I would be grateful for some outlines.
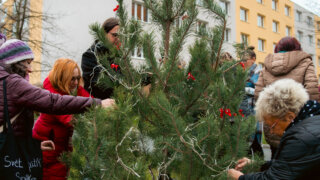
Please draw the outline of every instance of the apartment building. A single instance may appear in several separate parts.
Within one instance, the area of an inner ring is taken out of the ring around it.
[[[236,42],[244,42],[255,47],[255,51],[257,55],[257,61],[259,64],[263,63],[265,58],[269,53],[273,53],[276,44],[282,37],[287,36],[292,36],[295,29],[294,22],[294,4],[289,0],[235,0],[236,4]]]
[[[296,4],[294,5],[295,15],[295,36],[297,39],[301,44],[303,50],[311,55],[314,64],[316,67],[316,48],[315,43],[316,45],[315,38],[315,28],[314,21],[315,23],[314,14],[300,6]]]

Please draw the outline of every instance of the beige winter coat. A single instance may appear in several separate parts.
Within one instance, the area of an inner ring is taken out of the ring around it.
[[[257,100],[260,92],[264,89],[263,88],[277,80],[285,78],[290,78],[298,82],[303,84],[309,94],[311,100],[315,100],[319,101],[319,97],[318,82],[315,72],[313,63],[310,55],[302,51],[290,51],[292,52],[270,54],[266,57],[265,62],[265,66],[260,74],[258,81],[255,87],[255,100]]]

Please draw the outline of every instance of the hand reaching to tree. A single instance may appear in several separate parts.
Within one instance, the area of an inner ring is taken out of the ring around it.
[[[246,165],[251,163],[251,160],[245,157],[237,161],[237,163],[235,167],[235,170],[241,171],[242,170],[245,165],[246,167]]]
[[[243,173],[234,169],[229,169],[228,172],[228,179],[234,180],[238,180],[241,175],[243,175]]]
[[[55,150],[55,146],[53,142],[54,141],[48,140],[44,140],[46,141],[42,141],[41,144],[41,150],[44,151],[51,151]]]
[[[106,108],[111,107],[115,107],[116,105],[115,104],[115,100],[113,99],[105,99],[101,101],[101,103],[102,107]]]

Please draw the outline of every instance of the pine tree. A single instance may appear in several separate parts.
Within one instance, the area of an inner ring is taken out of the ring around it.
[[[144,4],[152,13],[152,25],[157,26],[161,33],[162,39],[161,43],[156,42],[154,32],[145,32],[139,22],[133,19],[129,19],[122,0],[118,0],[119,6],[117,13],[120,20],[120,38],[121,46],[114,47],[105,38],[104,33],[99,24],[91,25],[92,35],[112,51],[109,55],[99,55],[99,66],[103,68],[99,81],[101,87],[115,87],[114,97],[118,106],[113,109],[103,109],[95,108],[84,114],[77,117],[78,122],[73,137],[74,151],[69,159],[68,163],[71,167],[70,179],[226,179],[226,170],[234,165],[237,159],[247,155],[248,147],[248,138],[253,131],[255,126],[254,118],[244,117],[238,106],[242,100],[247,73],[239,64],[244,54],[243,45],[238,46],[238,59],[226,62],[221,62],[220,58],[226,25],[226,16],[223,10],[212,0],[203,0],[203,7],[197,6],[195,0],[144,0]],[[214,17],[218,24],[214,29],[196,31],[196,24],[199,7]],[[189,47],[190,61],[185,68],[181,68],[182,52],[186,39],[192,35],[197,40]],[[138,68],[133,66],[134,62],[130,57],[136,47],[143,47],[146,64]],[[151,83],[150,94],[146,94],[142,88]],[[179,19],[183,19],[180,25],[173,24]],[[107,58],[111,58],[115,61],[111,65]]]

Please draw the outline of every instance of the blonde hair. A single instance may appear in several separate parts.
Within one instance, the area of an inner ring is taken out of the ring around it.
[[[53,68],[50,72],[48,77],[52,85],[56,90],[61,91],[68,94],[71,94],[70,87],[69,89],[69,85],[72,79],[75,67],[76,68],[77,68],[81,77],[81,74],[80,69],[75,61],[74,61],[70,59],[61,58],[57,60],[56,61],[53,67]],[[79,84],[82,84],[82,78],[81,78]]]
[[[309,98],[309,96],[305,88],[299,83],[291,79],[282,79],[277,81],[276,81],[270,85],[265,88],[260,94],[255,107],[256,113],[256,118],[260,121],[262,121],[265,115],[270,115],[275,117],[282,118],[290,111],[297,115],[302,107],[306,103]]]

